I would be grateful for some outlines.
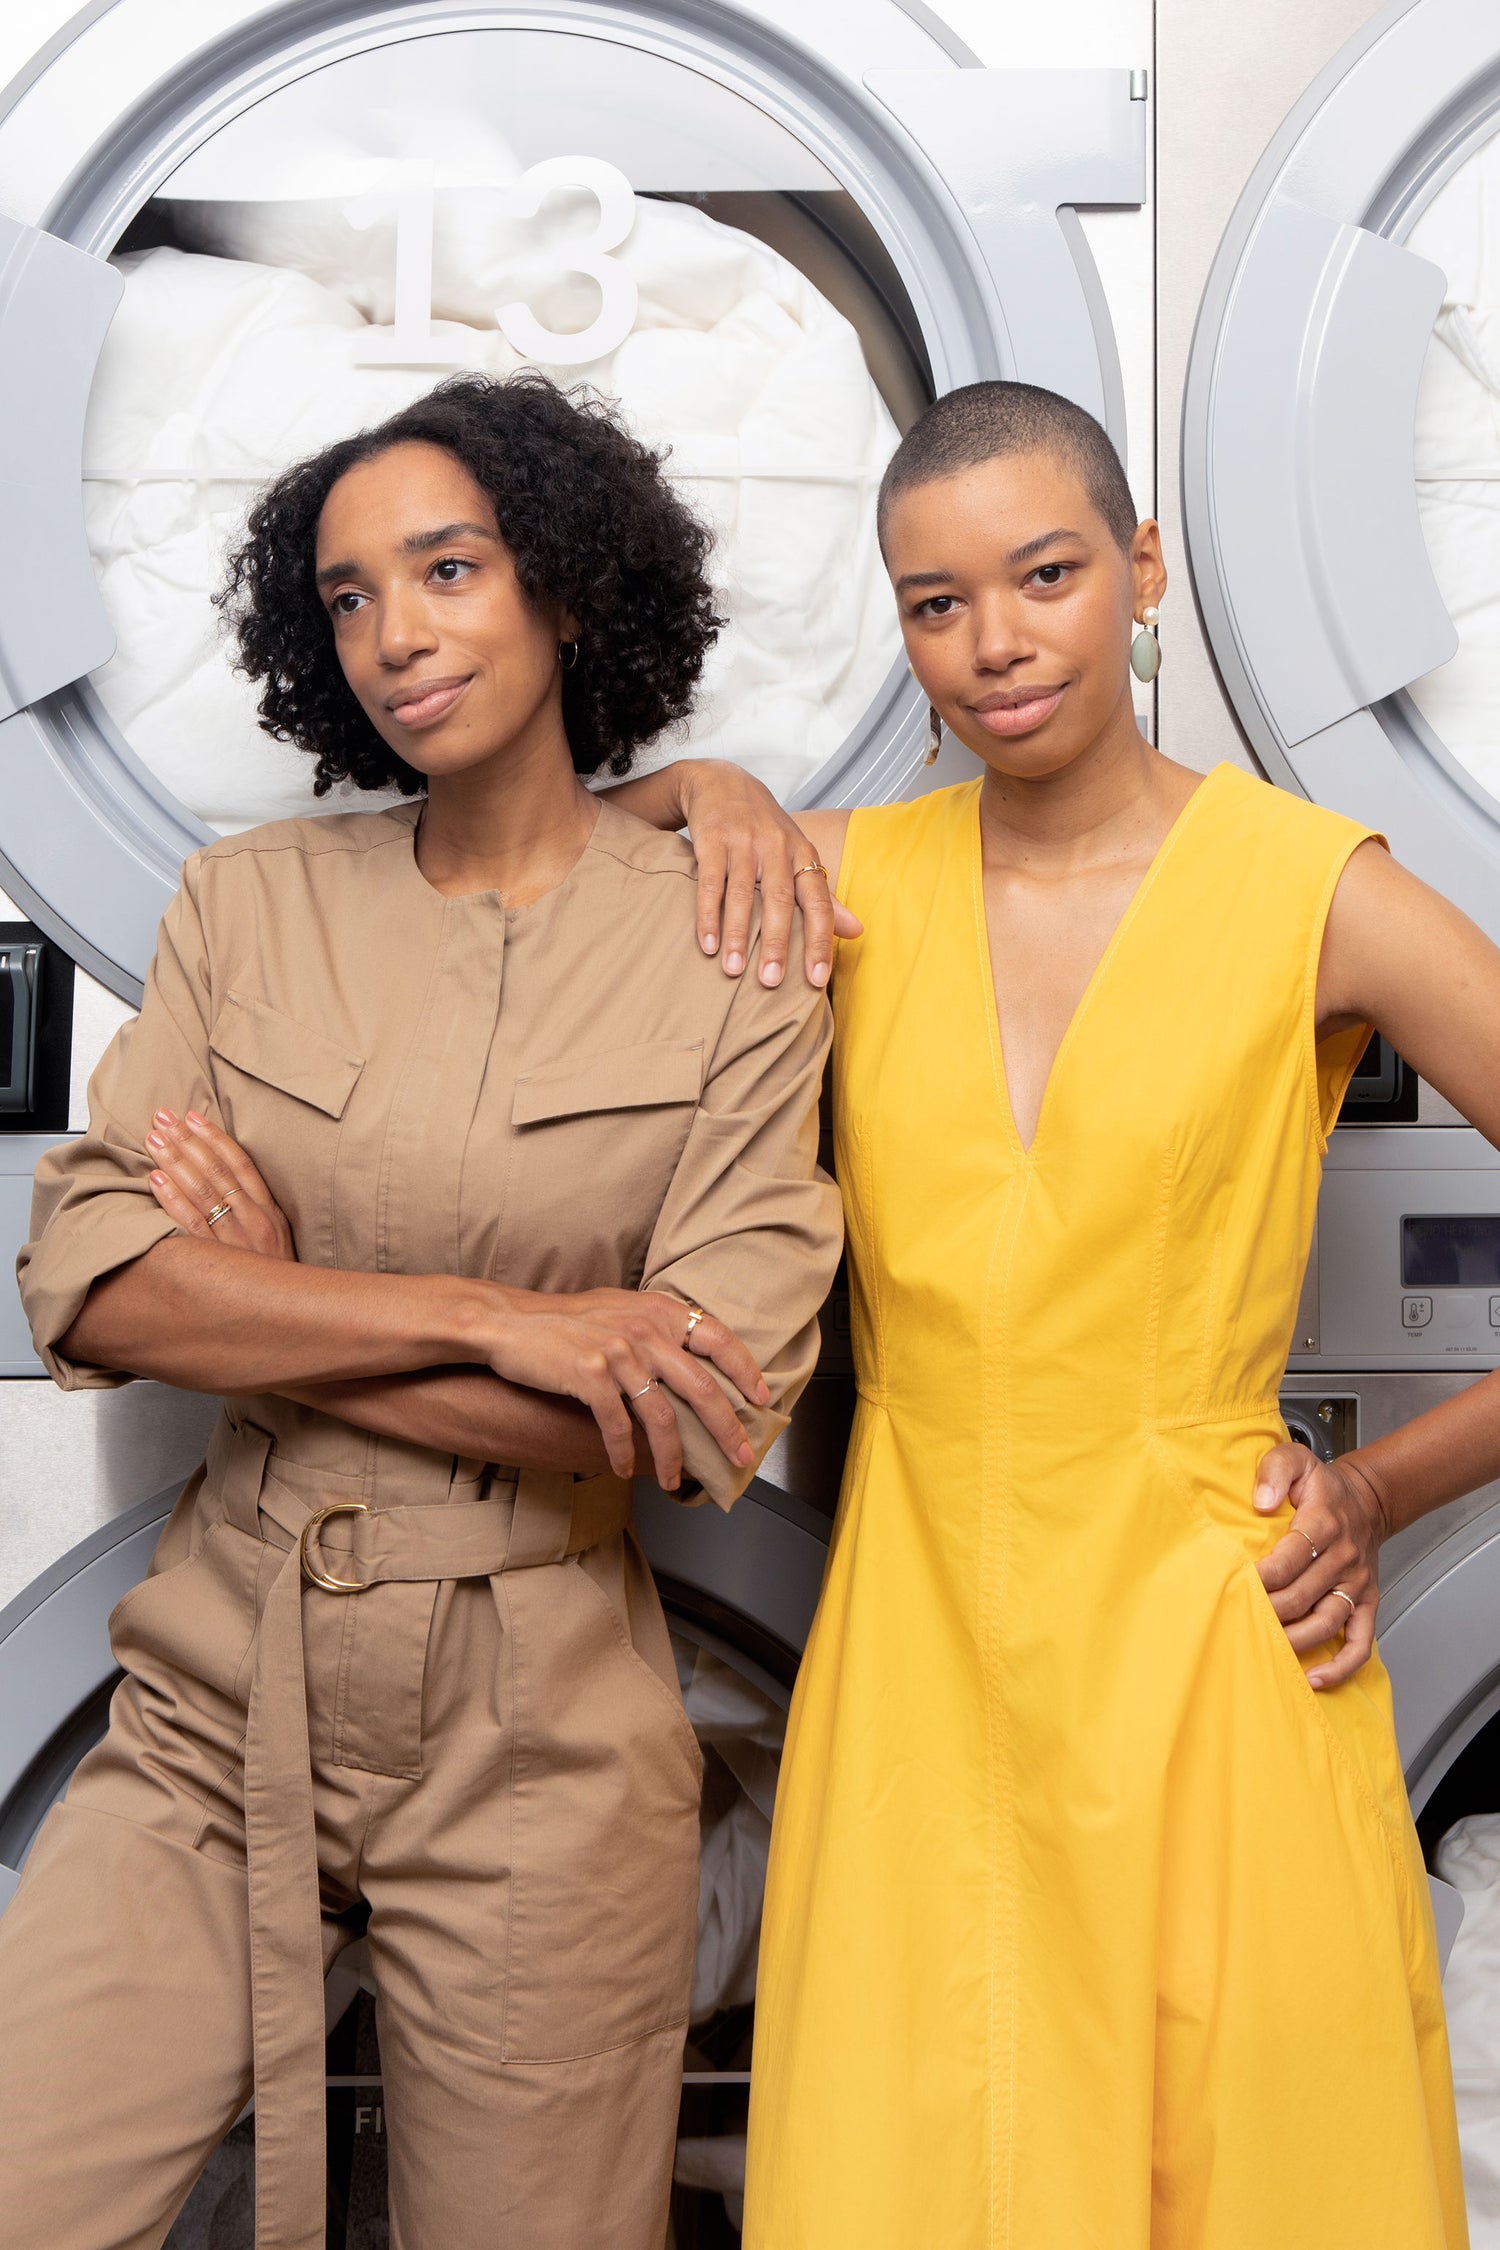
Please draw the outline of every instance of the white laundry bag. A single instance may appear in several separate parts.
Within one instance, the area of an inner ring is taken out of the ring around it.
[[[1436,1872],[1463,1895],[1464,1917],[1446,1964],[1444,1985],[1472,2250],[1500,2250],[1500,1814],[1478,1814],[1464,1817],[1444,1835],[1436,1857]]]
[[[1419,512],[1437,582],[1461,638],[1455,658],[1411,686],[1412,698],[1444,744],[1490,795],[1500,800],[1500,140],[1497,135],[1455,175],[1412,230],[1407,247],[1443,268],[1448,284],[1423,372],[1417,409],[1415,459]]]
[[[82,463],[88,536],[120,648],[92,683],[139,757],[206,824],[225,832],[289,814],[380,801],[354,791],[313,800],[310,759],[258,731],[252,686],[232,672],[232,652],[209,598],[257,486],[292,460],[389,414],[457,368],[508,374],[523,362],[494,322],[496,306],[519,296],[548,328],[583,328],[599,304],[594,283],[567,267],[587,198],[552,196],[536,220],[517,220],[496,190],[452,187],[434,195],[431,343],[442,366],[368,365],[369,346],[394,313],[395,219],[358,226],[343,203],[178,204],[179,235],[205,249],[154,248],[118,259],[127,283],[91,391]],[[729,625],[709,658],[695,718],[638,759],[638,771],[686,752],[739,758],[787,797],[834,753],[861,716],[899,651],[899,634],[874,535],[874,492],[897,436],[851,326],[794,267],[763,243],[686,205],[637,198],[630,235],[616,253],[638,296],[631,329],[605,358],[547,369],[563,383],[582,379],[616,401],[637,436],[672,453],[668,470],[717,535],[713,570]]]

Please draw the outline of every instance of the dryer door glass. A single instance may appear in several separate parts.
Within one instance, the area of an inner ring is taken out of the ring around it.
[[[198,819],[219,832],[340,804],[311,797],[309,759],[258,731],[253,687],[235,674],[211,598],[227,547],[259,483],[291,461],[396,409],[457,369],[503,376],[528,363],[606,393],[641,438],[670,452],[670,473],[714,529],[723,632],[687,735],[643,756],[637,770],[687,751],[740,758],[786,797],[804,789],[842,746],[889,681],[900,645],[874,536],[875,487],[898,434],[932,393],[914,310],[872,225],[820,160],[778,121],[708,75],[641,48],[569,33],[504,29],[415,38],[365,51],[294,80],[220,129],[166,180],[115,248],[126,283],[92,392],[83,461],[89,539],[120,651],[92,683],[137,756]]]
[[[1419,512],[1437,582],[1459,635],[1459,651],[1450,661],[1412,684],[1408,692],[1420,713],[1461,767],[1491,798],[1500,799],[1500,139],[1499,134],[1480,147],[1443,187],[1407,237],[1407,247],[1442,268],[1448,281],[1418,394],[1416,468]]]

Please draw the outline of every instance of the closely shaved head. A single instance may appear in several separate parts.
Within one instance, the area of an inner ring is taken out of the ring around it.
[[[914,487],[938,481],[994,458],[1029,453],[1052,453],[1071,468],[1120,549],[1128,555],[1137,526],[1137,514],[1118,454],[1102,426],[1086,411],[1057,393],[1024,383],[991,380],[964,386],[942,396],[911,426],[887,466],[879,491],[877,520],[882,540],[890,507],[900,494]]]

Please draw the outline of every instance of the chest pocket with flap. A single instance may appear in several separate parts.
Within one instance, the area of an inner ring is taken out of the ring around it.
[[[215,1076],[225,1128],[245,1146],[290,1221],[300,1257],[319,1263],[332,1263],[332,1201],[334,1160],[341,1120],[365,1063],[325,1035],[253,996],[230,989],[210,1031],[209,1044],[218,1066]]]
[[[691,1128],[704,1081],[703,1042],[654,1041],[564,1059],[534,1068],[517,1079],[512,1104],[513,1145],[503,1250],[504,1278],[521,1286],[565,1290],[635,1283],[661,1206]]]

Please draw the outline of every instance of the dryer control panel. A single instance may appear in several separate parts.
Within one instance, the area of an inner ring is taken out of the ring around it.
[[[1477,1132],[1461,1127],[1375,1127],[1333,1134],[1320,1197],[1316,1235],[1293,1343],[1291,1365],[1374,1369],[1483,1367],[1500,1364],[1500,1156]]]

